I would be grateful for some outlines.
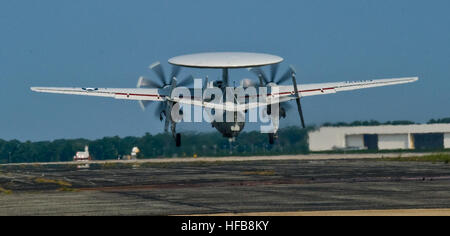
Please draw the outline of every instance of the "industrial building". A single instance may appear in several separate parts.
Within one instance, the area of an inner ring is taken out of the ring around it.
[[[450,148],[450,124],[418,124],[416,125],[391,125],[369,126],[345,127],[322,127],[314,131],[309,132],[309,147],[310,151],[350,150],[362,150],[366,149],[373,150],[419,149],[445,149]]]
[[[88,146],[86,144],[84,152],[82,151],[77,152],[75,156],[73,158],[74,161],[89,161],[91,160],[91,156],[90,155]]]

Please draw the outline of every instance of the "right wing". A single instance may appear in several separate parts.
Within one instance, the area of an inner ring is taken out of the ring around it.
[[[383,79],[370,80],[356,81],[350,81],[329,83],[307,84],[298,84],[298,88],[300,97],[308,96],[321,95],[338,92],[370,88],[376,87],[387,86],[409,83],[415,82],[420,78],[416,77],[407,77],[403,78]],[[290,86],[282,86],[284,90],[288,89],[286,90],[293,92],[294,90],[292,85]]]
[[[354,90],[377,87],[394,85],[414,82],[418,80],[418,77],[407,77],[405,78],[383,79],[360,81],[352,81],[328,83],[306,84],[298,84],[298,91],[300,97],[331,94],[343,91],[347,91]],[[266,100],[241,104],[228,103],[220,104],[193,99],[181,98],[182,99],[174,98],[170,100],[184,104],[189,104],[202,107],[229,111],[243,111],[259,107],[267,106],[273,104],[286,102],[298,98],[296,97],[293,85],[288,85],[286,86],[280,86],[272,87],[271,93],[267,94]],[[258,97],[261,96],[259,93]]]

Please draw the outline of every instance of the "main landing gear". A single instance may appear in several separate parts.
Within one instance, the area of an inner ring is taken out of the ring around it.
[[[269,138],[269,144],[272,145],[276,142],[274,141],[278,139],[278,134],[276,133],[270,133],[268,134]]]
[[[179,133],[177,133],[175,139],[176,143],[176,147],[180,147],[181,145],[181,134]]]
[[[176,122],[172,121],[171,123],[171,127],[172,135],[175,141],[176,145],[176,147],[180,147],[181,145],[181,135],[180,133],[176,133]]]

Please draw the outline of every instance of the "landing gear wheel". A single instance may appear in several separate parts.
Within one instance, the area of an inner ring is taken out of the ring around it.
[[[274,143],[275,137],[274,139],[274,134],[272,133],[267,134],[269,135],[269,144],[273,145]]]
[[[178,133],[176,135],[176,147],[180,147],[181,145],[181,135],[182,134]]]

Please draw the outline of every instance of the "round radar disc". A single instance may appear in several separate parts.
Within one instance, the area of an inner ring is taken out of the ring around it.
[[[277,64],[283,61],[283,58],[274,55],[259,53],[233,52],[213,52],[209,53],[201,53],[185,55],[174,57],[168,60],[169,63],[174,65],[186,67],[203,68],[241,68],[256,67],[268,65]]]

